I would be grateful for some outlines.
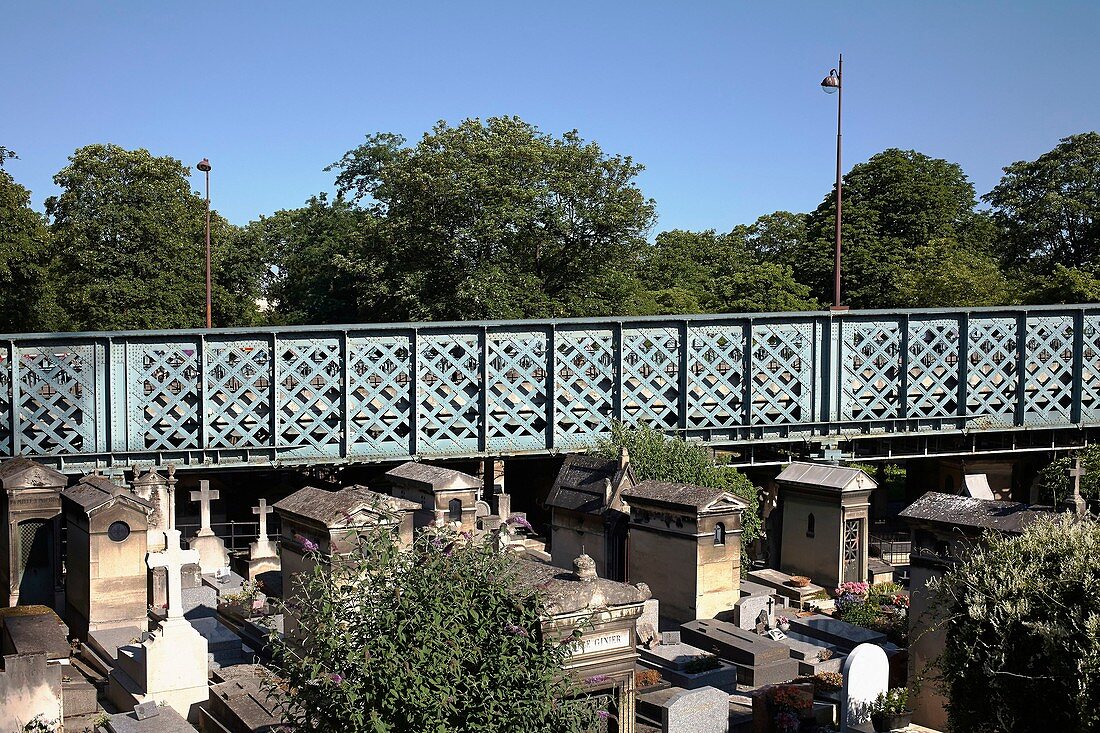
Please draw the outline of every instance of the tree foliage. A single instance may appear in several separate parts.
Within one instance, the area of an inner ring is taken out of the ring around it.
[[[0,146],[0,331],[9,332],[52,330],[56,324],[49,270],[50,256],[49,234],[43,217],[30,207],[30,191],[18,184],[4,166],[5,160],[17,157],[12,151]]]
[[[57,259],[54,274],[65,327],[73,330],[173,328],[199,327],[205,323],[205,201],[189,189],[189,169],[175,158],[154,156],[145,149],[129,150],[110,144],[86,146],[77,150],[53,180],[63,191],[45,202]],[[258,263],[239,260],[230,246],[236,235],[235,228],[215,213],[212,218],[213,295],[216,325],[238,325],[253,319],[258,286],[251,274],[258,270]]]
[[[1068,473],[1079,457],[1084,474],[1080,478],[1080,490],[1083,497],[1092,502],[1100,502],[1100,446],[1089,446],[1078,451],[1071,455],[1054,460],[1040,471],[1036,479],[1040,502],[1050,505],[1055,505],[1073,496],[1073,480]]]
[[[1100,132],[1087,132],[1063,138],[1057,146],[1034,161],[1019,161],[1008,166],[1000,183],[984,199],[994,207],[995,219],[1003,232],[1005,261],[1012,266],[1028,265],[1040,271],[1049,272],[1056,266],[1095,269],[1100,263]]]
[[[1091,518],[1075,522],[1065,518],[1037,521],[1018,536],[990,534],[970,552],[967,558],[932,585],[945,617],[946,645],[937,667],[947,692],[950,729],[957,733],[1018,732],[1048,730],[1082,732],[1100,730],[1100,596],[1095,592],[1100,580],[1100,524]]]
[[[659,430],[643,425],[633,429],[616,422],[608,439],[599,443],[593,450],[604,457],[617,457],[624,446],[628,451],[632,468],[638,479],[693,484],[727,491],[735,495],[746,504],[742,519],[742,572],[746,573],[752,568],[747,553],[748,546],[761,536],[762,526],[759,508],[758,490],[749,479],[734,468],[717,464],[704,445],[668,436]]]
[[[513,116],[485,120],[468,119],[453,128],[441,121],[414,146],[406,146],[402,137],[386,133],[374,134],[329,168],[338,171],[336,183],[340,195],[365,204],[380,224],[380,233],[387,246],[386,278],[394,299],[391,313],[403,319],[474,319],[616,314],[632,290],[632,261],[654,219],[654,202],[645,199],[633,180],[643,168],[628,157],[606,155],[597,144],[583,141],[575,130],[556,138]]]
[[[579,733],[591,729],[596,712],[590,701],[569,699],[577,692],[562,669],[575,637],[558,640],[543,637],[540,624],[541,602],[531,587],[520,580],[514,559],[485,545],[475,545],[456,533],[421,532],[411,549],[402,549],[387,527],[359,536],[357,551],[332,561],[313,552],[314,568],[297,576],[291,602],[301,627],[309,630],[301,644],[276,640],[287,715],[297,730],[321,733],[396,733],[406,731],[509,733],[520,730],[553,733]]]

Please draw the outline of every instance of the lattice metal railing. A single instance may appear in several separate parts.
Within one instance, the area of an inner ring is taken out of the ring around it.
[[[691,438],[730,443],[848,434],[894,434],[1067,427],[1100,423],[1100,305],[1031,308],[812,313],[441,324],[395,324],[338,327],[8,336],[0,341],[0,456],[27,454],[75,469],[138,461],[172,461],[185,466],[331,462],[579,450],[607,435],[614,421],[650,425]]]

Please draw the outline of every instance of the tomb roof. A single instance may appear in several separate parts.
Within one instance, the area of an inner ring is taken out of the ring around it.
[[[482,487],[482,481],[474,476],[451,469],[411,461],[402,464],[384,474],[396,483],[419,488],[426,488],[437,491],[443,490],[474,489]]]
[[[605,501],[604,481],[610,481],[613,493],[611,505],[616,503],[618,490],[624,485],[633,485],[638,483],[628,462],[624,467],[622,460],[585,455],[568,455],[563,464],[545,502],[548,507],[598,514],[607,508]]]
[[[935,492],[927,492],[898,515],[902,518],[912,521],[971,528],[977,530],[988,529],[1011,533],[1019,533],[1041,516],[1050,516],[1054,508],[1043,506],[1035,506],[1019,502],[993,500]]]
[[[93,474],[84,477],[75,485],[62,491],[61,495],[79,505],[88,513],[108,503],[117,497],[121,499],[135,503],[147,509],[151,509],[153,504],[103,476]]]
[[[25,457],[19,456],[3,462],[0,466],[0,487],[5,489],[30,487],[35,486],[52,486],[63,487],[68,483],[67,478],[56,470]]]
[[[795,461],[788,465],[776,478],[776,482],[829,488],[841,490],[848,489],[874,489],[878,483],[861,469],[836,465],[826,465]]]
[[[639,604],[649,599],[652,595],[647,588],[597,577],[590,580],[581,580],[573,570],[566,570],[540,561],[524,558],[516,558],[517,577],[520,584],[536,591],[544,600],[546,612],[552,615],[567,614],[582,610]]]
[[[338,491],[331,491],[309,486],[303,488],[274,504],[274,508],[281,514],[297,515],[312,520],[330,528],[336,528],[357,525],[361,523],[354,518],[357,513],[368,512],[377,516],[381,507],[394,511],[412,511],[420,508],[420,504],[373,491],[363,486],[356,485],[344,488]]]
[[[168,479],[159,474],[155,469],[151,468],[141,474],[137,469],[131,483],[133,486],[142,485],[164,485],[168,483]]]
[[[68,659],[71,650],[68,638],[68,630],[66,626],[54,611],[48,607],[39,605],[31,605],[0,609],[0,627],[3,631],[3,650],[5,654],[44,654],[48,660]]]
[[[648,480],[623,491],[623,497],[629,501],[638,500],[649,501],[672,506],[700,510],[707,510],[720,502],[728,507],[731,503],[734,508],[744,509],[746,504],[730,492],[719,489],[683,483],[671,483]]]

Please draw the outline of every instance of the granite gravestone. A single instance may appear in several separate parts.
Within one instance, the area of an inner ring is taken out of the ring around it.
[[[668,699],[663,705],[662,718],[662,733],[729,733],[729,694],[713,687],[702,687],[697,689],[683,691]]]
[[[880,694],[888,691],[889,663],[886,653],[881,647],[871,644],[860,644],[848,656],[842,668],[843,680],[840,710],[842,733],[851,729],[852,725],[865,722],[869,719],[868,707]]]

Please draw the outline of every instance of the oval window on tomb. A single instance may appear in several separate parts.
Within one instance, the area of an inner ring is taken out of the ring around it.
[[[121,542],[127,539],[131,531],[129,526],[126,522],[120,521],[115,521],[109,525],[107,533],[110,540],[117,542]]]

